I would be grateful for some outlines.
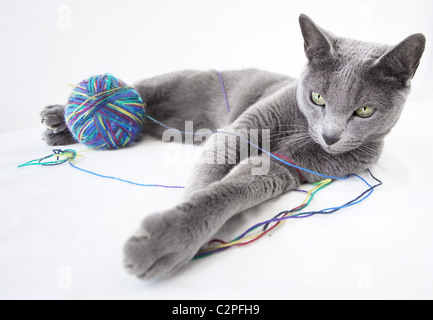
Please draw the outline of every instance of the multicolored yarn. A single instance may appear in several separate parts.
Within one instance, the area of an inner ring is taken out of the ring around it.
[[[315,184],[316,186],[307,192],[307,197],[301,205],[290,210],[281,212],[271,219],[266,221],[261,222],[251,227],[232,241],[228,242],[218,239],[211,240],[209,244],[217,242],[222,244],[208,248],[201,251],[196,254],[193,259],[198,259],[238,246],[246,245],[258,240],[271,231],[283,222],[289,219],[310,217],[319,214],[331,214],[348,207],[359,203],[369,197],[372,193],[374,189],[382,185],[382,182],[373,175],[370,170],[367,170],[370,175],[370,177],[376,181],[376,185],[371,185],[363,178],[355,174],[351,175],[356,177],[363,181],[368,187],[368,189],[364,190],[359,196],[342,205],[321,210],[306,212],[299,212],[308,206],[316,193],[331,184],[334,180],[327,179]],[[256,234],[248,236],[248,234],[261,227],[262,225],[263,227],[262,231]],[[274,224],[270,229],[269,226],[273,223]]]
[[[92,148],[99,149],[115,149],[127,146],[134,141],[143,129],[145,116],[146,116],[145,105],[137,92],[121,80],[108,73],[101,75],[93,76],[74,86],[74,88],[69,98],[65,111],[65,120],[69,129],[77,140],[86,145]]]
[[[18,166],[18,168],[23,167],[36,165],[45,166],[53,166],[62,164],[68,161],[74,160],[77,156],[78,154],[76,150],[70,149],[63,150],[59,149],[53,149],[53,154],[44,157],[39,159],[35,159],[27,162]]]
[[[281,158],[285,160],[294,166],[295,166],[294,162],[290,159],[284,156],[279,154],[273,153],[274,156]],[[294,169],[296,170],[300,177],[302,182],[306,180],[301,172],[301,170],[295,167]]]
[[[68,162],[70,166],[77,170],[103,178],[107,179],[116,180],[126,183],[144,187],[156,187],[172,189],[184,189],[184,186],[177,186],[157,184],[147,184],[139,183],[128,180],[106,175],[99,174],[79,167],[72,163],[77,156],[81,156],[80,152],[78,152],[72,149],[60,150],[62,149],[53,149],[53,154],[44,157],[39,159],[32,160],[18,166],[18,168],[23,167],[36,165],[45,166],[51,166],[60,165],[66,162]],[[88,149],[87,151],[92,149]]]
[[[233,240],[229,242],[224,241],[219,239],[214,239],[209,242],[209,244],[216,242],[221,243],[219,245],[202,250],[196,254],[195,259],[206,257],[210,255],[230,248],[230,247],[247,245],[258,240],[284,222],[282,220],[276,221],[272,227],[268,229],[269,224],[274,221],[270,220],[270,221],[263,222],[255,225]],[[299,205],[291,210],[284,212],[283,217],[289,216],[293,216],[297,212],[307,207],[310,203],[316,193],[320,190],[324,188],[332,183],[332,179],[327,179],[315,184],[316,186],[309,191],[305,192],[307,193],[306,199]],[[248,236],[248,235],[261,226],[265,223],[265,226],[261,232]]]

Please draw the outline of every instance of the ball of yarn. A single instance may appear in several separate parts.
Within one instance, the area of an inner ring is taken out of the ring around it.
[[[90,147],[97,149],[116,149],[124,147],[134,141],[143,129],[145,116],[145,105],[137,92],[131,87],[121,80],[109,74],[104,74],[90,77],[75,86],[69,98],[65,111],[65,120],[68,127],[76,140]]]

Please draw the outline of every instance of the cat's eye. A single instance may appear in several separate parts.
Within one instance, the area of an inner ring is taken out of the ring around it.
[[[370,117],[374,112],[374,108],[373,108],[369,106],[365,106],[360,108],[355,111],[355,114],[359,116],[359,117],[366,118]]]
[[[324,99],[322,95],[318,93],[314,92],[312,92],[312,97],[311,97],[314,104],[318,105],[319,106],[324,106],[326,104]]]

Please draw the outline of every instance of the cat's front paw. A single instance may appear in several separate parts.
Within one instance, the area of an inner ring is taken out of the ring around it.
[[[42,139],[50,146],[65,145],[76,143],[76,141],[68,129],[64,119],[65,107],[61,105],[51,105],[44,108],[40,114],[42,124],[44,124],[46,128],[42,135]]]
[[[185,219],[185,213],[178,209],[174,209],[166,212],[149,216],[142,223],[138,231],[126,243],[124,247],[124,265],[127,271],[141,279],[149,280],[161,276],[170,274],[191,260],[203,244],[200,236],[198,235],[193,223]]]

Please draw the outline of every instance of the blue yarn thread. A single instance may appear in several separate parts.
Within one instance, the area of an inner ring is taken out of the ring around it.
[[[104,175],[100,174],[87,170],[81,168],[76,166],[69,161],[67,162],[74,168],[83,172],[97,176],[97,177],[109,179],[116,180],[130,184],[143,187],[157,187],[171,189],[183,189],[186,187],[182,186],[173,186],[157,184],[147,184],[139,183],[128,180],[123,179],[111,176]]]
[[[302,171],[308,172],[319,176],[325,178],[335,180],[343,180],[348,179],[350,175],[344,177],[340,177],[327,175],[292,164],[282,159],[263,149],[257,145],[242,137],[232,132],[222,131],[217,130],[213,131],[209,130],[208,132],[225,134],[234,136],[254,147],[278,161],[284,164]],[[146,115],[147,118],[159,125],[168,129],[176,131],[182,134],[190,135],[194,135],[196,134],[201,135],[207,135],[204,133],[202,134],[198,132],[197,133],[191,132],[182,131],[171,127],[155,119],[148,115]]]
[[[217,131],[209,131],[215,133],[219,133],[233,135],[246,142],[250,145],[267,154],[276,160],[282,163],[291,167],[323,177],[327,179],[338,180],[345,180],[352,176],[356,177],[366,184],[368,188],[360,197],[356,198],[357,201],[348,203],[342,206],[337,207],[333,208],[329,208],[329,210],[336,209],[340,210],[340,209],[354,205],[363,201],[370,196],[375,188],[382,184],[381,182],[377,185],[373,187],[364,179],[358,175],[354,174],[350,174],[345,177],[339,177],[322,174],[318,172],[301,167],[288,162],[281,159],[246,139],[236,134],[231,132],[221,131],[215,130]],[[148,119],[168,129],[174,130],[184,134],[192,135],[201,133],[188,132],[175,129],[155,119],[148,115],[146,115]],[[368,171],[373,178],[374,177],[368,169]],[[367,193],[368,193],[364,198],[363,196]]]

